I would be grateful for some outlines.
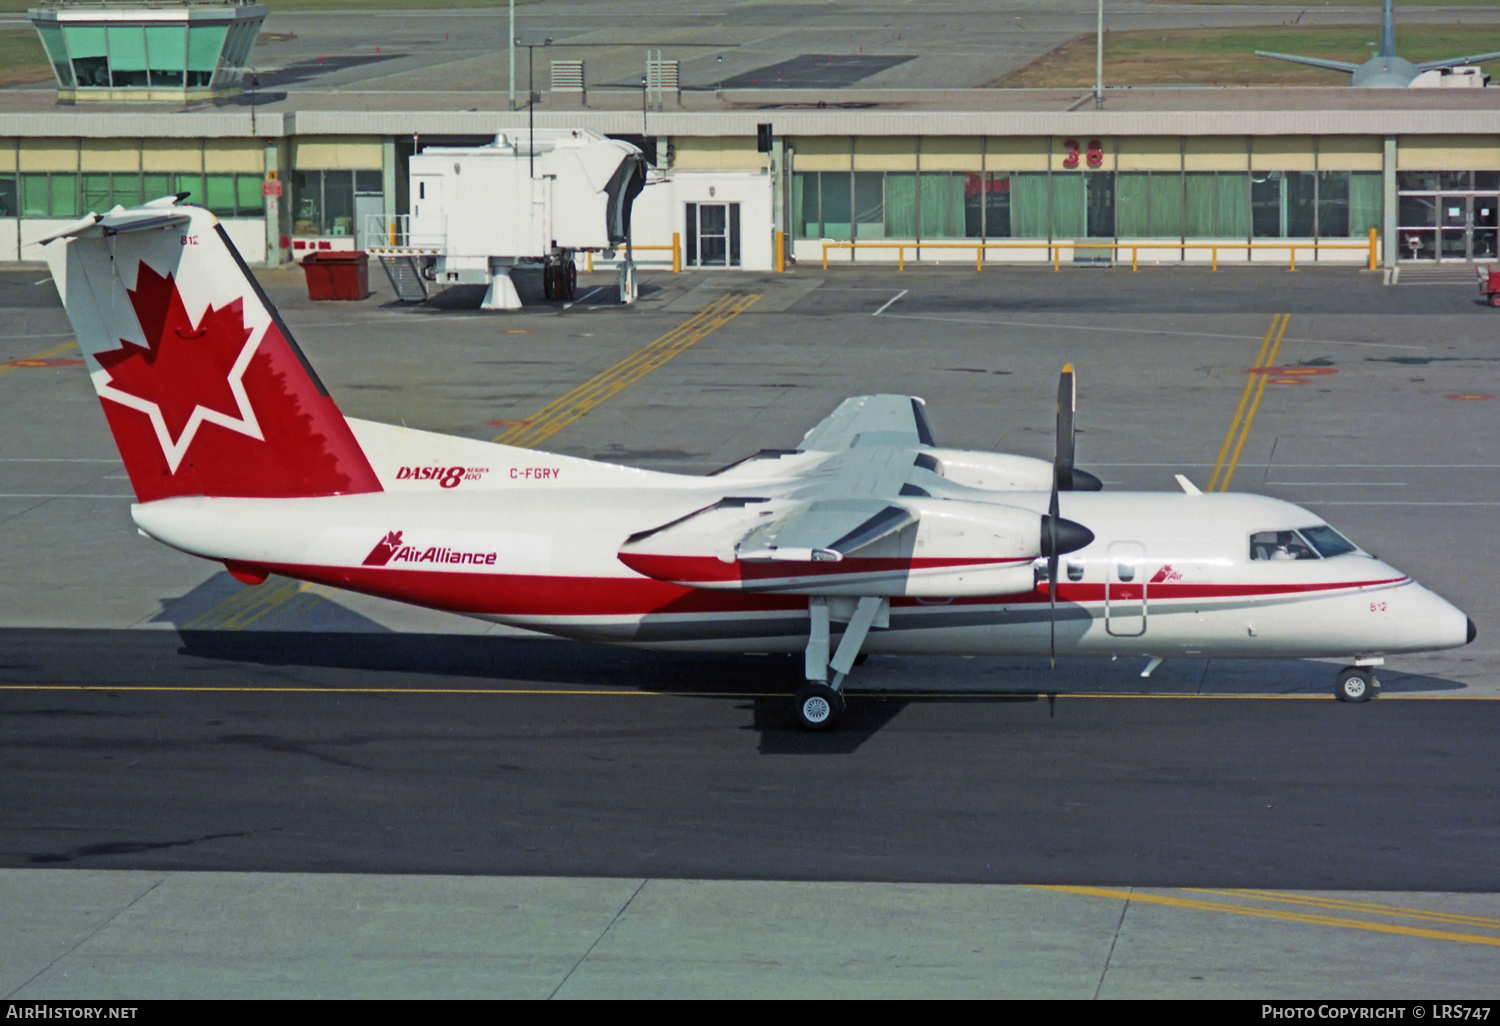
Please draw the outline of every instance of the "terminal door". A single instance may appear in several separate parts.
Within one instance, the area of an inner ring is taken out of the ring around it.
[[[740,240],[740,203],[687,203],[686,208],[685,241],[685,261],[688,266],[705,267],[736,267],[741,265]]]

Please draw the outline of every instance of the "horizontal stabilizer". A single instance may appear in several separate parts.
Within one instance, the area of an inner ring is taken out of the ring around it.
[[[1352,74],[1356,71],[1359,65],[1354,63],[1327,59],[1260,51],[1255,51],[1255,55],[1318,68]]]

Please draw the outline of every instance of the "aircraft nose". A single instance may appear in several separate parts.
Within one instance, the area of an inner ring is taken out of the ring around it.
[[[1467,639],[1466,643],[1471,643],[1477,638],[1477,628],[1472,618],[1467,618]]]

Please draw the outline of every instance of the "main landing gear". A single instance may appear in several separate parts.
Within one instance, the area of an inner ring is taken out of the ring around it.
[[[800,725],[809,730],[826,730],[832,726],[845,709],[842,681],[860,659],[860,650],[871,627],[889,625],[888,599],[876,597],[861,597],[855,603],[836,651],[830,660],[831,628],[830,599],[815,595],[809,601],[811,629],[805,656],[805,675],[807,682],[796,694],[796,713]],[[836,603],[849,601],[834,599]]]
[[[1380,683],[1368,666],[1347,666],[1339,672],[1336,679],[1335,694],[1338,700],[1346,702],[1366,702],[1373,698]]]

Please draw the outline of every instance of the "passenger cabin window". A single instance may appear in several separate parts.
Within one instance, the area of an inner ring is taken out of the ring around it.
[[[1295,531],[1266,531],[1252,534],[1250,540],[1250,557],[1252,561],[1266,560],[1271,561],[1309,560],[1319,558],[1318,553]]]
[[[1134,580],[1136,575],[1136,567],[1134,564],[1121,562],[1115,564],[1116,572],[1118,580],[1122,582],[1130,582]]]
[[[1070,560],[1067,565],[1067,576],[1070,581],[1077,582],[1083,580],[1085,573],[1085,566],[1082,560]]]

